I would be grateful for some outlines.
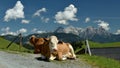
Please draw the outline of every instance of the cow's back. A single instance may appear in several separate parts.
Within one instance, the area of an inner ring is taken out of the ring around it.
[[[70,51],[69,46],[67,43],[59,43],[57,47],[58,48],[58,52],[62,52],[63,54],[63,55],[68,53]]]

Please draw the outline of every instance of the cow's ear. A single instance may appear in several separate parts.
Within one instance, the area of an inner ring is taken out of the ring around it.
[[[44,38],[45,41],[49,41],[49,38]]]
[[[59,44],[63,44],[63,41],[59,40],[58,43]]]
[[[29,39],[29,42],[34,45],[36,41],[36,38],[32,37]]]

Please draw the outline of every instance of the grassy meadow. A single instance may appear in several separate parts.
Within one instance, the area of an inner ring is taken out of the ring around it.
[[[78,57],[84,61],[85,61],[92,65],[93,67],[98,68],[120,68],[120,61],[117,61],[113,59],[102,57],[98,56],[94,56],[84,55],[78,55]]]
[[[0,37],[0,50],[4,50],[13,51],[26,52],[33,52],[23,47],[21,47],[17,44],[16,43],[12,43],[10,47],[8,49],[7,47],[11,41],[6,40]]]

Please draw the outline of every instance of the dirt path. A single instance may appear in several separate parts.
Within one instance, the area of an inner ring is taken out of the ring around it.
[[[56,61],[48,62],[35,59],[37,57],[41,55],[29,54],[25,54],[11,53],[6,52],[2,51],[0,51],[0,68],[94,68],[92,66],[78,59],[74,60],[60,61]]]

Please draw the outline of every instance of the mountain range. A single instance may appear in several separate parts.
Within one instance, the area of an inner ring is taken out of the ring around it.
[[[107,31],[103,28],[102,27],[96,28],[90,26],[84,29],[80,28],[76,28],[76,27],[71,26],[66,28],[60,27],[55,30],[55,33],[69,33],[79,36],[81,39],[86,40],[84,39],[92,40],[92,41],[105,43],[106,42],[119,42],[120,40],[120,35],[118,35],[111,33]]]
[[[97,28],[91,27],[91,26],[84,29],[80,28],[75,28],[77,27],[69,26],[71,27],[62,28],[64,27],[59,27],[55,30],[53,32],[43,33],[36,33],[25,36],[23,36],[23,44],[26,44],[28,42],[31,35],[34,35],[38,37],[46,37],[44,38],[51,36],[52,35],[56,35],[57,36],[59,40],[66,42],[74,42],[88,39],[89,40],[97,42],[105,43],[106,42],[119,42],[120,40],[120,35],[113,34],[107,31],[101,27]],[[10,35],[3,35],[5,36],[1,36],[4,38],[11,41],[15,39],[16,36]],[[18,43],[19,41],[19,39],[16,39],[18,40],[14,41]]]

